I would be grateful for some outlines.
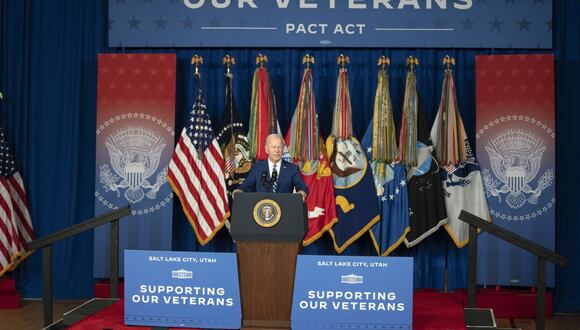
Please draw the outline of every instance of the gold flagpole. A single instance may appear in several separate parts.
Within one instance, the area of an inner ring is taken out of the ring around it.
[[[231,78],[231,66],[236,64],[235,63],[235,59],[234,57],[229,55],[230,54],[226,54],[223,58],[223,63],[226,67],[226,76],[230,76],[230,80]],[[231,111],[229,120],[230,120],[229,124],[230,128],[231,144],[232,142],[235,147],[236,139],[234,132],[234,124],[233,111]],[[229,102],[233,102],[233,100],[228,100]],[[232,153],[232,157],[234,155],[233,151]],[[229,92],[232,93],[232,91]]]
[[[260,53],[256,57],[256,65],[261,66],[259,67],[264,67],[265,63],[269,62],[268,61],[268,57],[267,56]]]
[[[309,69],[310,69],[313,64],[315,64],[315,60],[314,56],[312,56],[308,54],[306,54],[303,58],[302,63],[305,64],[306,68]]]
[[[199,66],[203,64],[203,57],[200,56],[196,54],[192,56],[191,61],[191,65],[194,65],[194,75],[201,79],[201,74],[199,70]]]

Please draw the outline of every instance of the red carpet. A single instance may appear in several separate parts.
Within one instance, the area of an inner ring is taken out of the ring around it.
[[[442,293],[431,290],[416,290],[414,294],[413,309],[413,329],[435,329],[439,330],[446,329],[465,329],[463,314],[464,303],[463,293]]]
[[[439,330],[444,329],[465,329],[463,315],[463,293],[441,293],[429,290],[420,290],[415,292],[413,306],[413,329],[435,329]],[[85,329],[89,330],[98,329],[151,329],[147,327],[123,326],[123,319],[124,307],[122,301],[114,304],[89,318],[82,321],[69,328],[76,330]]]
[[[16,286],[15,281],[11,278],[0,278],[0,309],[18,309],[21,307],[20,300],[20,296],[17,290],[16,291]]]
[[[536,293],[529,288],[508,288],[500,287],[496,288],[478,289],[476,300],[476,307],[481,308],[490,308],[494,310],[494,316],[497,318],[523,318],[536,319]],[[552,317],[553,313],[553,293],[547,290],[545,304],[545,318],[548,319]],[[465,295],[465,304],[467,304],[467,295]]]

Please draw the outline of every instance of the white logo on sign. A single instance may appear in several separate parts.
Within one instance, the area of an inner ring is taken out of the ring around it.
[[[172,278],[179,279],[192,279],[193,277],[193,273],[194,272],[183,269],[179,269],[181,270],[176,270],[172,271]]]
[[[155,183],[151,184],[148,179],[152,174],[156,172],[160,162],[161,154],[166,145],[163,141],[163,139],[152,131],[140,126],[130,126],[116,132],[108,137],[105,144],[109,152],[110,159],[110,163],[116,175],[111,172],[108,164],[104,164],[100,166],[100,181],[106,191],[116,191],[119,197],[122,189],[126,189],[123,196],[131,203],[138,203],[146,196],[150,199],[155,199],[160,187],[166,182],[167,171],[167,167],[164,168],[157,174]],[[142,189],[148,189],[147,193]]]
[[[518,209],[528,202],[535,205],[543,190],[551,185],[554,177],[553,169],[547,169],[537,181],[537,185],[534,190],[530,185],[538,173],[542,162],[542,157],[546,147],[540,138],[531,132],[521,129],[509,129],[492,138],[485,147],[489,156],[491,168],[495,177],[491,175],[488,169],[484,170],[483,177],[487,194],[498,198],[500,203],[502,194],[507,194],[504,201],[513,209]]]
[[[361,276],[353,274],[348,274],[350,275],[342,275],[341,278],[341,283],[346,284],[362,284],[363,282],[363,276]]]

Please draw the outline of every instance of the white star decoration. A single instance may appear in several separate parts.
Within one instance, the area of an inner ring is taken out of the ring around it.
[[[401,187],[403,187],[406,185],[406,181],[407,180],[403,179],[399,182],[398,187],[395,188],[395,193],[393,194],[389,194],[387,199],[391,201],[394,200],[397,195],[401,192]],[[383,194],[381,197],[381,201],[383,202],[387,201],[386,195]]]

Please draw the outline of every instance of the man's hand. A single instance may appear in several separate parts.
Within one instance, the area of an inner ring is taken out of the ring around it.
[[[235,198],[235,195],[240,192],[244,192],[244,191],[240,189],[236,189],[232,191],[232,199]]]
[[[301,190],[296,192],[299,194],[303,196],[302,197],[303,202],[305,202],[307,196],[306,192],[305,192]]]

